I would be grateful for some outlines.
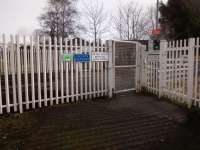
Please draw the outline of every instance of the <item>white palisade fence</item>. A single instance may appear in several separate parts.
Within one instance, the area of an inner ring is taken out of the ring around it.
[[[193,105],[199,106],[200,98],[200,38],[191,38],[186,40],[168,41],[170,42],[165,41],[161,41],[161,46],[160,51],[156,52],[146,52],[146,58],[142,60],[144,61],[143,70],[145,75],[142,82],[144,87],[146,87],[149,92],[156,94],[161,97],[164,96],[171,99],[186,103],[190,106]]]
[[[0,115],[5,112],[9,113],[12,111],[21,113],[25,110],[34,109],[38,107],[42,107],[56,104],[73,102],[85,99],[90,99],[99,97],[108,96],[109,87],[108,83],[109,77],[108,67],[112,65],[112,62],[106,61],[91,61],[86,62],[66,61],[63,60],[64,54],[73,54],[88,54],[90,55],[99,52],[107,52],[111,51],[108,46],[101,41],[99,41],[95,44],[92,42],[79,39],[68,39],[56,38],[52,39],[48,37],[35,38],[31,37],[10,36],[9,39],[3,35],[0,42]]]

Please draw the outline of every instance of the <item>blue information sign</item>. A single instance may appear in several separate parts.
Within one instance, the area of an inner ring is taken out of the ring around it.
[[[75,54],[74,57],[74,61],[77,62],[89,62],[90,60],[90,55],[88,54]]]

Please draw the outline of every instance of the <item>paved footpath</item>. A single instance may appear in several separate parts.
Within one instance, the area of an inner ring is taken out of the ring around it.
[[[111,100],[105,100],[86,101],[75,104],[67,104],[35,110],[30,112],[27,112],[22,115],[12,115],[0,118],[0,149],[3,150],[94,150],[125,150],[129,149],[138,150],[151,150],[153,146],[161,144],[173,135],[173,134],[186,119],[186,114],[179,108],[166,102],[156,100],[155,98],[129,93],[117,96]]]

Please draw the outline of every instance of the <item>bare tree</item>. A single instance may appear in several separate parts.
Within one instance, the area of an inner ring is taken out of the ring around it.
[[[77,12],[74,3],[75,5],[76,0],[48,0],[48,5],[45,9],[45,11],[39,18],[39,19],[43,32],[49,35],[53,38],[54,37],[62,36],[63,38],[68,37],[72,35],[75,35],[76,31],[79,27],[76,23],[77,16]]]
[[[149,22],[144,11],[143,12],[143,8],[138,5],[138,4],[131,2],[124,5],[120,5],[118,8],[116,16],[114,16],[114,28],[118,34],[121,40],[138,40],[146,38],[149,31]]]
[[[106,14],[107,13],[104,8],[103,2],[98,0],[96,1],[91,1],[84,2],[84,8],[85,12],[82,14],[84,14],[83,19],[84,17],[85,27],[87,32],[89,36],[93,37],[93,38],[95,42],[105,34],[108,30],[108,26],[107,22],[108,18]]]

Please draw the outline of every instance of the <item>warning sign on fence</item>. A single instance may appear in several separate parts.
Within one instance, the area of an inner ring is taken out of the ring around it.
[[[67,62],[72,61],[73,61],[73,55],[71,54],[63,54],[63,61]]]
[[[90,55],[88,54],[75,54],[74,57],[74,61],[77,62],[89,62],[90,60]]]
[[[92,61],[108,61],[109,60],[108,53],[106,52],[93,52],[92,55]]]

